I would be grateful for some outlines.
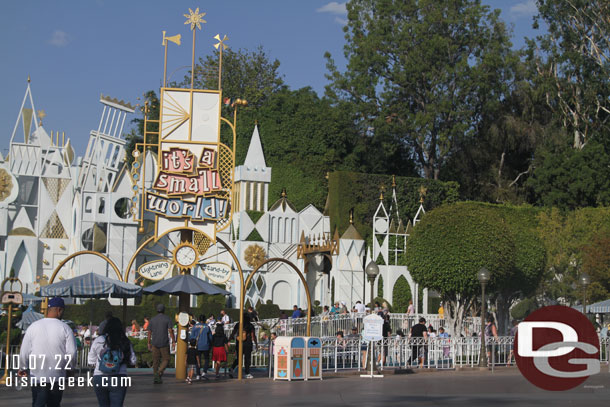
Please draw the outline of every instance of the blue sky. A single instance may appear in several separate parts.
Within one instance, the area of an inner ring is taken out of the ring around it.
[[[228,35],[227,45],[234,49],[242,48],[251,50],[261,44],[271,57],[280,61],[280,71],[286,83],[293,89],[310,86],[322,95],[326,84],[324,52],[330,51],[340,66],[343,62],[344,35],[342,29],[346,19],[344,3],[325,0],[210,0],[206,1],[188,0],[159,1],[155,0],[4,0],[0,6],[0,46],[3,56],[0,68],[3,87],[0,97],[0,150],[5,155],[26,86],[26,80],[29,74],[36,110],[45,110],[44,127],[48,130],[63,131],[71,138],[78,156],[83,154],[90,130],[97,127],[101,112],[100,93],[133,103],[146,91],[160,88],[163,72],[162,30],[166,30],[168,35],[182,34],[182,45],[178,47],[170,43],[168,62],[168,75],[176,69],[191,64],[191,34],[183,16],[190,9],[201,8],[207,22],[197,34],[196,55],[204,56],[211,52],[215,34]],[[482,0],[483,3],[502,10],[502,18],[514,27],[513,45],[518,48],[524,45],[523,37],[537,34],[531,29],[532,17],[537,11],[533,0]],[[187,69],[179,69],[171,79],[182,79]]]

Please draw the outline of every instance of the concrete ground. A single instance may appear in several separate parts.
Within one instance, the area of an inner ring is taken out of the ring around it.
[[[226,379],[196,382],[190,385],[166,376],[163,384],[153,385],[150,371],[131,371],[132,387],[128,390],[125,406],[187,406],[213,402],[215,406],[401,406],[409,405],[420,406],[558,406],[608,406],[610,402],[610,372],[602,367],[602,373],[591,377],[581,386],[565,392],[548,392],[535,387],[525,380],[516,368],[493,371],[460,371],[418,372],[414,374],[389,374],[382,378],[364,378],[351,374],[329,375],[322,381],[294,382],[274,381],[263,376],[262,372],[253,379],[241,381]],[[64,393],[62,406],[96,406],[97,401],[92,388],[69,388]],[[20,391],[2,386],[0,390],[0,406],[31,406],[31,393],[26,387]]]

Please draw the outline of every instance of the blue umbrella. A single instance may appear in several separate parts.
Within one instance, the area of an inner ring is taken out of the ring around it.
[[[22,330],[26,330],[31,324],[40,319],[44,319],[44,315],[33,310],[31,305],[21,314],[21,319],[16,325]]]
[[[24,293],[23,295],[22,293],[23,300],[23,304],[27,305],[36,303],[44,301],[43,300],[43,298],[39,297],[29,293]]]
[[[190,274],[183,274],[164,280],[143,289],[144,292],[158,295],[167,294],[178,294],[182,293],[194,295],[205,294],[213,295],[218,294],[227,295],[231,293],[214,285],[206,282]]]
[[[142,287],[134,284],[126,283],[91,272],[89,273],[48,285],[41,288],[41,296],[46,297],[72,297],[95,298],[106,298],[110,296],[114,298],[131,298],[141,296],[142,292]]]

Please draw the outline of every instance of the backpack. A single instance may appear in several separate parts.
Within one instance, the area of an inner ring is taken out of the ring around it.
[[[99,361],[98,368],[102,373],[109,374],[118,374],[122,363],[124,358],[123,352],[119,349],[113,349],[106,347],[102,353]]]

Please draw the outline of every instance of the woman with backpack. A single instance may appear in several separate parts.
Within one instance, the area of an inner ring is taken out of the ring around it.
[[[99,407],[119,407],[123,405],[127,389],[127,381],[122,378],[127,378],[127,366],[136,364],[137,359],[130,341],[125,334],[122,323],[118,318],[112,317],[108,321],[105,327],[104,334],[96,338],[92,344],[88,356],[88,364],[95,366],[93,377],[94,388],[98,401]]]

